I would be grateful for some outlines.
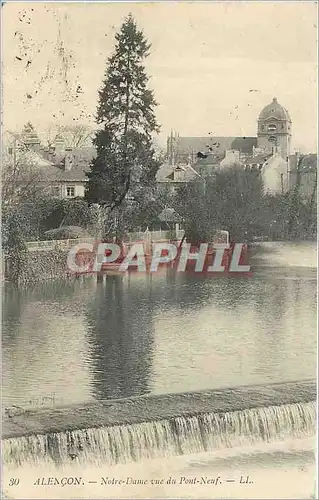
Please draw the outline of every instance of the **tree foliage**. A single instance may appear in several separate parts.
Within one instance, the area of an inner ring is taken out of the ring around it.
[[[36,162],[33,156],[21,142],[14,140],[12,147],[8,148],[8,152],[3,153],[2,158],[2,206],[16,205],[25,201],[33,199],[43,188],[41,182],[43,178],[40,167]]]
[[[246,170],[240,166],[233,167],[221,170],[204,178],[195,181],[179,189],[173,204],[174,208],[183,218],[186,231],[186,237],[194,244],[210,240],[216,229],[224,229],[229,231],[231,240],[245,242],[260,238],[272,240],[279,240],[300,239],[312,237],[316,234],[316,182],[313,189],[312,195],[309,199],[305,199],[300,192],[300,181],[292,190],[282,194],[272,194],[264,193],[262,178],[258,170]]]
[[[125,20],[119,32],[115,37],[116,41],[114,54],[108,59],[108,65],[102,87],[99,93],[99,101],[96,120],[101,129],[96,133],[93,142],[96,148],[97,154],[87,175],[89,179],[86,195],[88,201],[108,207],[111,211],[122,204],[128,193],[131,199],[141,195],[140,186],[152,186],[159,164],[154,153],[152,134],[159,131],[154,112],[156,104],[152,91],[148,87],[148,77],[143,63],[149,52],[150,46],[145,37],[143,32],[138,29],[133,17],[129,15]]]
[[[90,233],[94,226],[94,214],[84,199],[65,199],[51,198],[39,196],[31,200],[22,202],[18,205],[5,207],[2,213],[2,229],[4,241],[7,246],[12,246],[10,242],[18,241],[17,236],[19,233],[19,241],[29,241],[42,240],[47,238],[45,233],[50,230],[55,230],[65,226],[79,226]]]
[[[84,124],[78,124],[76,125],[52,125],[48,126],[44,134],[44,143],[47,147],[51,148],[54,146],[57,139],[63,140],[64,146],[70,148],[79,148],[88,147],[92,146],[92,139],[94,134],[92,128]]]
[[[174,203],[174,208],[184,218],[186,227],[186,236],[195,244],[205,240],[209,241],[216,230],[223,229],[228,230],[232,239],[245,241],[250,238],[252,234],[260,231],[261,203],[263,186],[259,172],[254,170],[246,170],[238,165],[230,168],[221,170],[191,183],[180,189]]]

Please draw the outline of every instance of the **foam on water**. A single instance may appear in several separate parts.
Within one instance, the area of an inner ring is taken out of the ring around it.
[[[314,438],[292,439],[279,442],[268,443],[264,442],[243,447],[218,449],[213,452],[203,452],[195,454],[154,459],[131,463],[111,466],[89,466],[76,463],[62,467],[46,464],[5,467],[3,482],[5,498],[40,498],[44,499],[55,498],[163,498],[219,498],[291,499],[314,498],[315,479]],[[82,477],[81,485],[42,487],[35,484],[40,477],[46,481],[48,477],[54,478],[69,477]],[[223,481],[218,488],[208,484],[199,486],[181,483],[180,477],[215,477],[219,475]],[[101,479],[106,477],[119,479],[132,478],[148,479],[148,485],[105,485]],[[20,477],[20,484],[12,489],[8,485],[10,477]],[[252,481],[249,485],[240,485],[238,478],[249,475]],[[176,483],[166,484],[169,477],[175,478]],[[236,483],[227,483],[228,477],[237,479]],[[160,484],[161,478],[165,481]]]
[[[309,402],[249,409],[224,413],[210,413],[186,417],[180,417],[164,420],[93,429],[89,429],[5,439],[2,448],[3,463],[8,466],[31,465],[53,465],[58,467],[77,464],[99,466],[105,464],[111,466],[121,463],[135,462],[162,457],[190,454],[276,441],[314,436],[316,427],[316,402]]]

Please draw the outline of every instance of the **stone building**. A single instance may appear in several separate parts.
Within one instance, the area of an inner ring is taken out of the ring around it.
[[[266,106],[261,112],[258,119],[257,143],[257,147],[267,154],[270,154],[276,151],[285,159],[291,154],[291,119],[287,110],[279,104],[276,98],[274,97],[271,103]]]
[[[188,164],[200,174],[210,173],[218,168],[225,168],[241,164],[247,168],[259,168],[263,177],[265,191],[272,193],[285,192],[291,187],[290,171],[292,124],[289,113],[274,96],[273,101],[262,109],[257,120],[257,137],[237,137],[233,136],[221,137],[210,134],[205,137],[182,137],[177,133],[171,133],[167,140],[167,164],[173,172],[181,165]]]
[[[6,134],[7,139],[6,144],[6,161],[12,162],[14,168],[23,170],[32,168],[34,172],[34,182],[48,195],[60,198],[69,198],[84,197],[85,193],[85,188],[88,181],[86,174],[89,168],[90,163],[95,155],[95,148],[91,147],[75,148],[66,147],[63,138],[59,136],[56,137],[54,143],[49,147],[44,146],[34,128],[29,122],[23,129],[20,134]]]

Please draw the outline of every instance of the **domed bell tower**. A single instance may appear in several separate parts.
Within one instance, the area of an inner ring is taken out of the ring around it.
[[[258,122],[257,143],[259,148],[269,154],[277,152],[286,160],[290,154],[291,142],[291,120],[288,111],[280,105],[275,97],[274,97],[271,103],[266,106],[261,112],[259,116]]]

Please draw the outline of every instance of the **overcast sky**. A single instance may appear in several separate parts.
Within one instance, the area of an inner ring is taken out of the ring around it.
[[[208,134],[238,136],[256,135],[256,122],[260,111],[275,96],[282,105],[289,110],[293,124],[293,147],[308,151],[316,151],[317,100],[317,5],[313,2],[245,2],[104,3],[7,3],[1,8],[4,23],[3,38],[4,90],[4,128],[18,131],[29,120],[42,130],[50,123],[94,123],[98,89],[101,85],[107,58],[112,52],[114,36],[125,16],[131,12],[151,43],[152,51],[146,65],[158,103],[157,116],[162,127],[161,140],[162,144],[172,127],[182,135],[199,136]],[[65,52],[57,52],[57,41],[59,28]]]

